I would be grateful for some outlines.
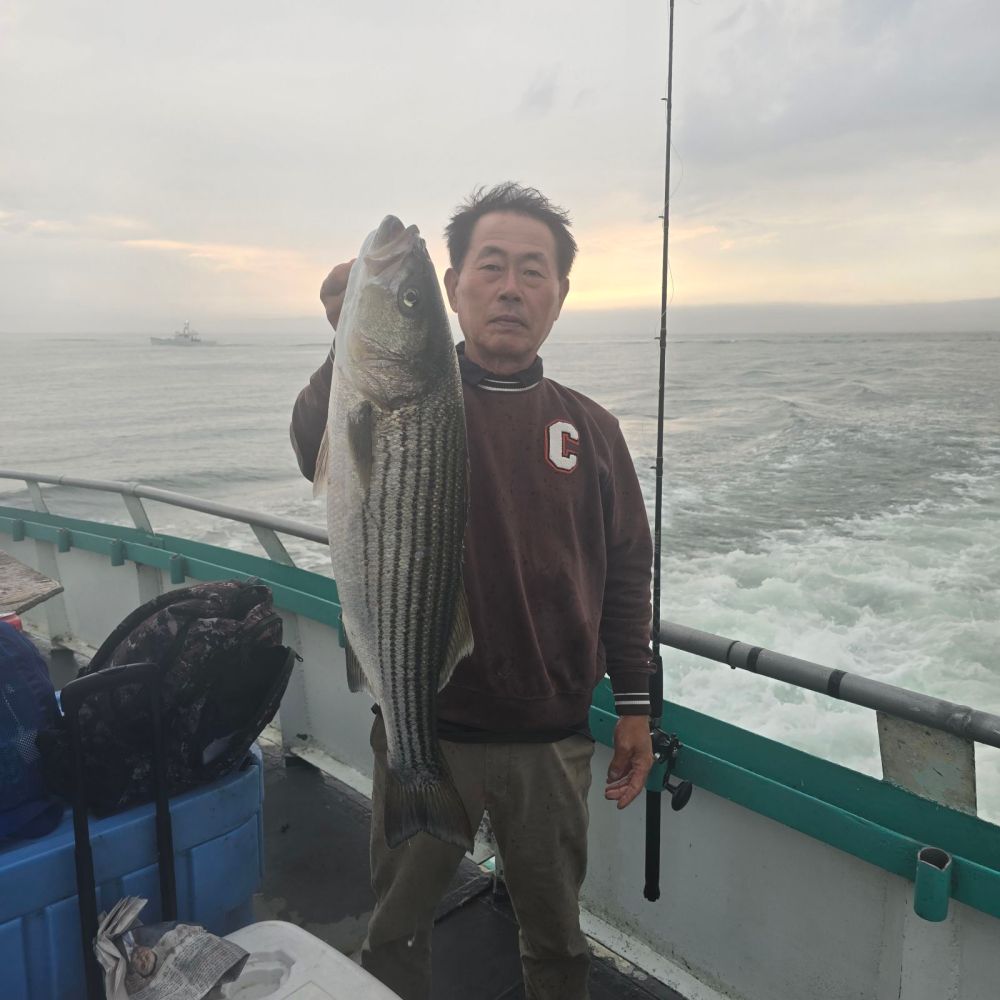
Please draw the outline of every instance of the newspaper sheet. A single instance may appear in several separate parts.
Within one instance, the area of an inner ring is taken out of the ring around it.
[[[94,947],[98,961],[103,969],[107,1000],[202,1000],[218,983],[237,978],[249,954],[237,945],[213,935],[200,926],[177,923],[165,923],[143,926],[137,916],[148,901],[139,897],[125,897],[101,917]]]

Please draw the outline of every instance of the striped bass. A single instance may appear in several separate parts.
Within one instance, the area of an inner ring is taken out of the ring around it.
[[[446,311],[432,262],[417,229],[388,215],[364,242],[349,277],[337,332],[327,429],[317,465],[316,484],[326,484],[330,552],[348,643],[348,680],[351,691],[367,690],[379,705],[384,719],[388,748],[388,775],[385,796],[385,838],[392,848],[421,831],[469,850],[473,847],[471,826],[436,737],[436,699],[457,663],[473,650],[462,568],[467,502],[466,434],[461,377]]]

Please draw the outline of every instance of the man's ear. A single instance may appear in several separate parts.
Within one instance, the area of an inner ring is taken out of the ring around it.
[[[444,274],[443,280],[450,306],[454,312],[458,312],[456,292],[459,275],[457,271],[453,268],[449,267]]]
[[[558,318],[563,304],[570,288],[568,277],[560,280],[559,297],[559,302],[555,318]]]

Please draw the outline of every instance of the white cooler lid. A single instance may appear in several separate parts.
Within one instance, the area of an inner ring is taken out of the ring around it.
[[[239,979],[222,987],[215,994],[229,1000],[361,1000],[400,1000],[397,995],[336,949],[295,925],[280,921],[262,921],[237,930],[225,937],[251,954]]]

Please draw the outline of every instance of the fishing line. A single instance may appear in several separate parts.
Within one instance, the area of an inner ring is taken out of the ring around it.
[[[659,659],[661,572],[663,484],[663,440],[668,293],[670,280],[669,247],[669,224],[671,156],[674,14],[675,0],[669,1],[668,64],[667,94],[664,99],[666,106],[666,143],[664,189],[661,289],[659,373],[656,467],[656,485],[654,515],[653,607],[653,649],[654,661]],[[662,715],[662,667],[658,666],[651,695],[651,715],[654,727],[659,727]]]

